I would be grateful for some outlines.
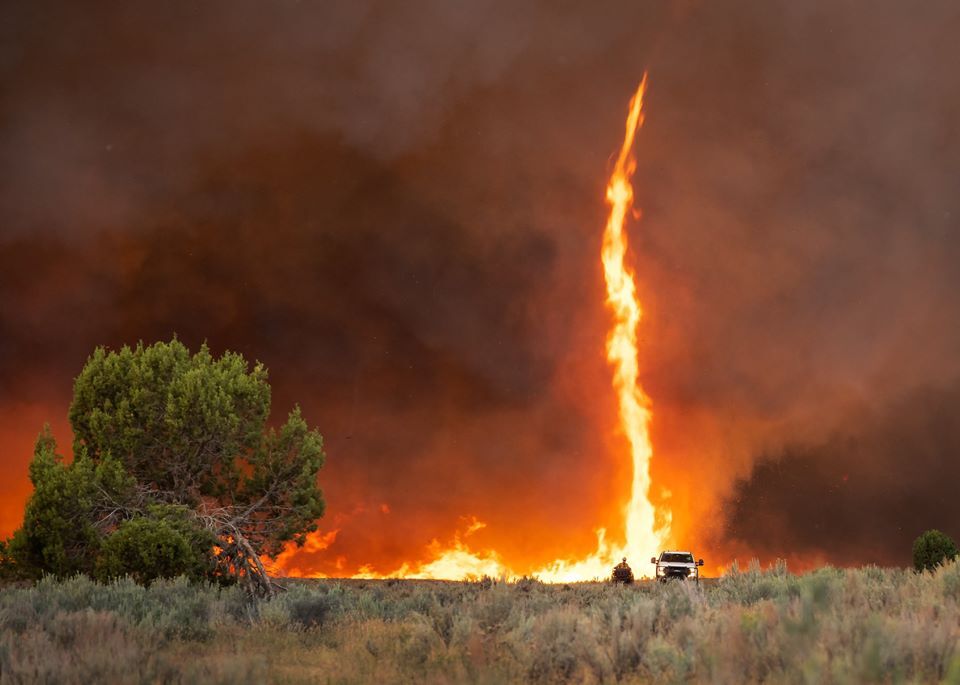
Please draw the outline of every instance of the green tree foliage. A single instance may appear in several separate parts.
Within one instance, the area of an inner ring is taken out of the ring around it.
[[[26,508],[24,525],[9,543],[9,557],[29,573],[47,572],[62,576],[78,572],[93,573],[102,578],[129,573],[144,581],[184,573],[193,577],[212,575],[245,579],[252,591],[272,591],[259,556],[278,554],[289,541],[301,545],[324,511],[324,500],[316,479],[324,460],[321,435],[308,427],[297,407],[277,429],[267,428],[271,399],[266,369],[258,363],[251,369],[241,355],[228,352],[216,359],[205,345],[194,355],[177,340],[112,352],[98,347],[76,379],[69,417],[74,433],[74,461],[68,465],[57,453],[48,429],[39,437],[31,470],[35,491]]]
[[[955,559],[958,555],[958,549],[954,541],[948,536],[938,530],[928,530],[915,539],[913,546],[913,556],[914,566],[917,571],[932,570],[947,561]]]
[[[37,576],[44,572],[60,576],[92,572],[97,553],[103,536],[97,525],[103,505],[111,501],[124,502],[133,495],[135,484],[117,460],[107,457],[96,463],[86,457],[82,450],[70,465],[56,451],[56,442],[46,425],[37,440],[29,472],[34,491],[25,508],[23,525],[9,542],[9,555],[15,562],[22,575]]]
[[[16,562],[11,555],[9,547],[9,541],[0,540],[0,581],[11,579],[17,576]]]
[[[210,552],[217,543],[216,536],[192,522],[188,509],[181,505],[150,505],[147,515],[124,520],[102,543],[96,564],[96,576],[102,580],[128,576],[145,585],[156,579],[186,576],[194,581],[210,577],[216,569]]]
[[[69,416],[75,437],[75,448],[83,448],[95,461],[108,454],[116,455],[139,481],[159,491],[177,493],[178,500],[198,502],[205,496],[233,495],[240,489],[242,478],[236,460],[260,449],[270,408],[270,390],[265,369],[258,364],[248,373],[246,361],[238,354],[227,353],[215,360],[205,345],[195,356],[176,339],[169,344],[161,343],[113,352],[98,347],[76,380]]]

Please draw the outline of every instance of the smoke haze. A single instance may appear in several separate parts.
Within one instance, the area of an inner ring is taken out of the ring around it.
[[[151,7],[120,3],[20,2],[0,25],[0,378],[0,533],[20,524],[32,440],[46,420],[68,446],[66,415],[72,380],[94,347],[179,337],[189,344],[236,350],[270,367],[276,417],[297,401],[325,436],[329,461],[320,477],[330,505],[320,529],[338,533],[327,549],[297,556],[298,567],[335,575],[370,566],[383,573],[424,557],[431,539],[450,540],[474,516],[488,525],[470,536],[471,546],[495,549],[518,570],[591,551],[598,526],[616,537],[629,482],[603,347],[608,323],[599,260],[605,174],[620,137],[627,100],[645,68],[651,73],[646,123],[638,138],[637,203],[644,213],[630,235],[645,317],[641,329],[643,384],[654,403],[654,498],[674,508],[676,542],[717,563],[753,556],[850,563],[907,563],[911,538],[931,526],[959,536],[949,492],[959,465],[960,349],[960,95],[957,3],[738,2],[454,3],[418,2],[165,3]]]

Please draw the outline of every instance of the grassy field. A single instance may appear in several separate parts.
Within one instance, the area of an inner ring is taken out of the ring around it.
[[[33,587],[8,587],[0,591],[0,683],[180,683],[366,683],[486,683],[519,682],[631,683],[650,682],[773,683],[960,682],[960,565],[952,564],[933,573],[878,569],[840,570],[826,568],[797,577],[782,567],[761,572],[756,566],[700,586],[678,583],[617,587],[604,584],[544,585],[537,582],[315,581],[295,583],[275,601],[249,606],[237,590],[193,586],[181,581],[158,583],[146,589],[127,581],[100,586],[82,577],[64,582],[46,580]]]

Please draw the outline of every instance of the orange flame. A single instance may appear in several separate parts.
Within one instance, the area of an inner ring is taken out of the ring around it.
[[[643,313],[637,297],[633,274],[626,265],[627,239],[624,230],[624,219],[633,206],[631,179],[636,167],[633,151],[634,136],[644,119],[642,106],[648,78],[645,73],[630,104],[624,141],[607,188],[607,200],[611,208],[604,234],[601,256],[607,288],[608,302],[614,313],[614,325],[608,338],[608,359],[614,368],[613,384],[618,394],[621,422],[630,444],[633,470],[632,495],[626,511],[626,544],[624,550],[627,555],[641,558],[648,552],[656,552],[669,533],[669,516],[665,516],[664,526],[658,531],[655,520],[655,510],[649,498],[651,481],[649,468],[653,453],[649,432],[651,416],[650,401],[638,382],[638,360],[637,329]]]
[[[646,73],[630,101],[623,142],[607,185],[606,200],[610,207],[602,242],[601,256],[607,292],[607,304],[613,312],[613,323],[607,339],[607,358],[613,369],[612,384],[618,398],[620,424],[629,444],[632,468],[631,497],[624,510],[625,540],[621,547],[607,543],[605,530],[599,529],[597,549],[591,556],[578,560],[558,560],[533,573],[546,582],[574,582],[608,577],[612,567],[622,556],[640,562],[659,551],[669,535],[670,512],[661,512],[662,526],[657,526],[656,511],[649,497],[651,483],[650,466],[653,450],[650,438],[651,404],[639,383],[638,343],[637,331],[643,312],[636,290],[634,275],[626,263],[628,247],[624,224],[633,207],[634,194],[631,181],[636,165],[633,148],[636,133],[643,122],[643,101],[647,80]],[[364,566],[355,577],[372,578],[394,577],[456,579],[483,576],[516,576],[494,550],[478,553],[471,551],[462,539],[486,525],[474,519],[462,536],[458,533],[446,548],[435,539],[427,548],[431,561],[413,567],[406,563],[391,574],[379,574]]]
[[[634,194],[631,181],[636,165],[633,149],[635,136],[644,119],[642,104],[648,78],[645,73],[629,105],[623,143],[607,185],[606,198],[610,210],[603,237],[601,255],[607,292],[607,303],[614,315],[613,325],[607,339],[607,358],[613,369],[613,385],[618,397],[620,423],[630,446],[632,470],[631,497],[625,509],[625,544],[617,549],[605,542],[605,530],[598,531],[598,549],[592,556],[577,562],[556,562],[536,574],[544,580],[562,582],[605,577],[616,560],[623,556],[640,562],[660,550],[669,534],[669,512],[662,513],[663,526],[657,527],[655,509],[649,498],[650,484],[650,464],[653,453],[649,432],[652,405],[639,383],[637,330],[643,311],[637,296],[634,277],[626,262],[628,245],[623,223],[633,207]]]
[[[447,580],[478,579],[487,576],[497,578],[515,575],[504,565],[495,551],[473,552],[463,540],[487,525],[474,517],[466,517],[467,528],[461,533],[457,531],[452,542],[446,545],[435,539],[425,548],[431,561],[415,564],[403,563],[400,567],[389,573],[380,573],[368,565],[361,566],[351,577],[357,579],[386,579],[395,578]],[[315,533],[309,536],[303,549],[290,544],[268,567],[272,572],[290,577],[324,577],[316,572],[306,572],[291,561],[300,551],[313,552],[321,551],[334,542],[338,531],[327,534]]]

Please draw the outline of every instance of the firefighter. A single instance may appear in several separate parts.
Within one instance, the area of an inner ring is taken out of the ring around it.
[[[628,584],[633,583],[633,574],[631,569],[627,562],[626,556],[624,557],[621,562],[614,567],[612,575],[612,581],[621,583]]]

